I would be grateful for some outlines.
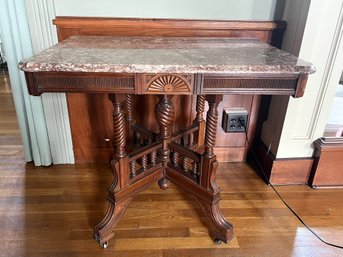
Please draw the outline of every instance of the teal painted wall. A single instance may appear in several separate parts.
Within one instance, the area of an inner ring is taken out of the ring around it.
[[[143,1],[135,0],[99,0],[95,1],[73,0],[55,0],[56,16],[91,16],[114,17],[170,18],[208,19],[250,20],[277,20],[282,18],[285,0],[214,0],[210,1],[206,0],[147,0]]]

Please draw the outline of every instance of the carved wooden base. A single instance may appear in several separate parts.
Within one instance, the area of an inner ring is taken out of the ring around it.
[[[233,226],[226,221],[219,208],[220,196],[220,188],[215,192],[208,191],[203,187],[197,184],[190,180],[184,178],[182,174],[174,169],[168,168],[167,171],[167,178],[184,189],[185,190],[192,195],[199,205],[201,209],[205,215],[207,219],[207,223],[210,235],[214,240],[218,239],[223,242],[228,243],[233,237]]]
[[[130,197],[120,201],[113,199],[109,200],[109,207],[108,205],[107,211],[104,218],[95,228],[94,232],[94,236],[95,240],[99,242],[100,244],[104,244],[105,243],[114,236],[113,230],[116,225],[124,213],[128,205],[134,197]]]
[[[107,210],[105,216],[101,222],[95,227],[94,232],[94,238],[102,245],[114,236],[113,230],[120,219],[124,213],[128,205],[135,196],[142,191],[148,188],[152,184],[157,181],[161,179],[162,175],[161,169],[161,165],[159,164],[150,168],[149,173],[137,180],[135,178],[131,179],[133,182],[126,186],[121,186],[119,183],[121,179],[121,174],[129,172],[128,165],[120,166],[120,160],[113,160],[112,163],[113,177],[113,181],[111,185],[107,190],[109,194],[108,200],[109,202]],[[126,161],[128,164],[129,159],[126,157]]]
[[[156,120],[160,127],[160,135],[135,125],[130,119],[131,98],[126,96],[126,100],[130,102],[125,104],[127,117],[125,121],[121,103],[125,97],[110,96],[114,108],[113,113],[114,127],[116,135],[114,145],[116,150],[114,160],[112,161],[113,183],[108,189],[109,195],[109,205],[104,219],[95,227],[94,238],[105,248],[109,239],[114,236],[113,230],[130,202],[138,193],[157,181],[161,189],[167,189],[171,181],[177,184],[193,196],[200,206],[206,217],[210,234],[216,242],[222,241],[226,243],[232,239],[233,235],[232,225],[226,221],[219,209],[220,191],[215,182],[215,175],[218,165],[213,150],[216,138],[216,131],[218,116],[217,107],[222,98],[221,96],[211,96],[205,97],[209,104],[209,110],[207,114],[206,133],[205,132],[205,122],[202,117],[204,106],[205,96],[198,96],[197,103],[197,114],[192,126],[182,131],[173,134],[170,128],[174,119],[174,108],[171,101],[171,96],[161,96],[156,108]],[[127,154],[125,147],[126,137],[131,139],[130,146],[137,147]],[[129,132],[133,135],[127,135],[125,128],[125,122],[130,126]]]
[[[219,204],[220,196],[213,195],[208,197],[209,198],[205,200],[199,197],[195,196],[194,197],[198,203],[206,217],[211,236],[215,241],[219,240],[227,244],[233,237],[233,226],[226,221],[219,208]]]

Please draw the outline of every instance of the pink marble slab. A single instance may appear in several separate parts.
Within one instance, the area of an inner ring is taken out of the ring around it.
[[[20,62],[19,66],[21,70],[29,72],[51,71],[72,72],[98,72],[121,73],[177,73],[228,74],[236,75],[241,74],[309,74],[315,71],[313,65],[267,44],[254,39],[216,38],[136,37],[90,36],[73,36],[34,56]]]

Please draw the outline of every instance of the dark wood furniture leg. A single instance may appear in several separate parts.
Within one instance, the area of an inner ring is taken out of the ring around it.
[[[158,155],[162,163],[163,169],[163,177],[158,183],[160,188],[164,190],[168,188],[170,181],[166,177],[166,169],[170,154],[170,150],[168,144],[169,144],[172,133],[171,127],[174,121],[175,111],[171,100],[172,96],[164,95],[160,96],[160,100],[156,106],[155,112],[156,120],[160,128],[160,133],[158,137],[162,144],[162,148],[159,150]]]
[[[161,178],[160,165],[156,165],[156,157],[154,157],[154,153],[160,146],[156,144],[149,149],[145,149],[131,155],[128,155],[125,149],[126,143],[126,124],[124,111],[122,107],[125,97],[124,95],[116,95],[110,94],[109,97],[113,104],[114,145],[115,151],[114,157],[111,163],[113,174],[113,182],[107,190],[109,194],[108,199],[109,203],[106,214],[102,221],[94,228],[94,238],[106,249],[108,245],[108,240],[114,236],[113,230],[116,225],[124,213],[128,205],[135,196],[154,182]],[[141,167],[142,173],[146,172],[139,180],[135,180],[136,171],[135,162],[140,161],[142,168]],[[151,156],[150,165],[148,170],[148,162],[147,157],[149,153]]]
[[[197,144],[198,146],[202,146],[204,144],[205,124],[206,126],[205,121],[203,117],[203,113],[205,109],[205,95],[197,95],[196,110],[196,116],[193,123],[198,126]]]
[[[130,94],[127,94],[126,97],[124,104],[124,109],[126,121],[127,141],[128,141],[127,143],[128,145],[132,145],[134,143],[133,138],[132,128],[131,128],[135,121],[133,118],[133,98],[134,96]]]
[[[220,191],[215,181],[215,176],[218,165],[213,149],[215,145],[218,119],[218,113],[217,109],[220,102],[223,98],[222,95],[210,95],[206,96],[198,96],[197,101],[197,113],[193,124],[197,130],[197,138],[198,144],[194,149],[192,145],[181,145],[175,141],[169,144],[170,149],[172,149],[172,156],[177,158],[173,158],[171,163],[167,168],[167,178],[182,187],[192,195],[199,204],[207,219],[210,234],[216,243],[220,243],[222,241],[226,243],[232,239],[233,235],[233,228],[231,224],[226,221],[219,209]],[[203,116],[205,98],[209,104],[209,109],[207,113],[206,124],[206,131],[204,134],[204,126],[205,122]],[[192,162],[192,169],[190,172],[188,167],[184,163],[185,159]],[[179,161],[183,157],[183,162],[180,166]],[[185,133],[189,133],[192,129],[188,129]],[[205,149],[201,143],[205,142]],[[175,135],[174,139],[178,138]]]
[[[231,224],[226,221],[219,209],[220,191],[215,181],[215,176],[218,165],[213,149],[215,145],[218,120],[218,106],[224,97],[221,95],[207,95],[206,99],[209,105],[209,109],[207,113],[206,122],[205,145],[205,152],[203,156],[203,160],[200,181],[200,185],[205,189],[207,193],[204,198],[194,194],[194,196],[207,218],[210,229],[210,234],[215,238],[216,242],[222,241],[226,243],[232,239],[233,235],[233,228]]]

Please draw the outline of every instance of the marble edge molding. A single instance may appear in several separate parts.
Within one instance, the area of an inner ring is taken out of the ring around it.
[[[131,37],[129,42],[126,37],[100,36],[73,36],[30,58],[22,60],[19,64],[20,69],[27,72],[76,72],[121,73],[162,73],[223,74],[235,75],[240,74],[288,74],[312,74],[315,70],[313,65],[279,49],[257,40],[232,38],[208,38],[204,39],[195,38],[191,40],[187,38],[153,38]],[[218,53],[223,46],[227,49],[225,57]],[[182,55],[186,55],[185,60],[177,58]],[[150,58],[152,54],[151,62],[146,62],[146,58]],[[153,50],[153,52],[146,51],[145,47]],[[111,52],[112,47],[114,51],[119,49],[119,52]],[[209,58],[209,62],[201,60]],[[130,60],[123,59],[126,55]],[[218,49],[214,54],[212,49]],[[156,58],[160,53],[162,57]],[[81,58],[84,54],[86,58]]]
[[[83,72],[106,73],[172,73],[211,74],[226,74],[230,75],[241,74],[259,74],[263,73],[276,74],[313,74],[316,70],[312,63],[307,66],[285,65],[208,65],[204,66],[198,65],[199,66],[189,65],[153,65],[131,64],[132,65],[124,64],[79,64],[67,63],[63,64],[45,63],[36,63],[23,60],[18,64],[18,68],[26,72]]]

